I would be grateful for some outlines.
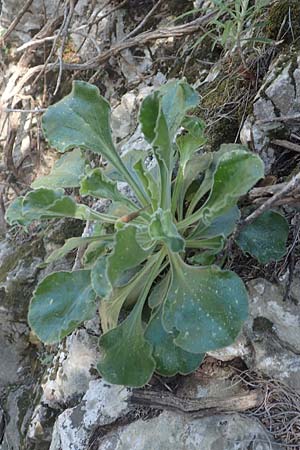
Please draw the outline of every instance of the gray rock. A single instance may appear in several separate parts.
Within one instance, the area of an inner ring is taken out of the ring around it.
[[[276,378],[284,382],[294,389],[300,391],[300,313],[298,305],[290,301],[284,301],[284,291],[282,287],[271,283],[263,279],[251,280],[247,285],[249,293],[249,317],[240,336],[233,345],[208,354],[223,361],[227,361],[236,357],[241,357],[247,364],[249,368],[263,373],[268,376]],[[294,292],[296,292],[297,282],[295,279]]]
[[[35,353],[29,344],[29,331],[26,319],[29,299],[33,289],[38,270],[38,266],[41,261],[40,257],[34,255],[38,253],[35,244],[29,243],[18,247],[10,240],[0,242],[0,341],[1,354],[0,375],[0,397],[6,420],[6,425],[1,450],[21,450],[26,427],[32,413],[32,394],[35,382],[32,372],[32,365],[36,358]],[[0,435],[3,430],[0,423]]]
[[[54,409],[58,406],[67,405],[84,395],[88,388],[90,381],[96,377],[96,365],[99,358],[97,347],[98,340],[97,336],[90,335],[83,329],[79,329],[69,336],[66,340],[65,344],[61,344],[58,352],[54,358],[51,366],[48,370],[46,381],[42,384],[43,394],[42,401]]]
[[[90,381],[88,390],[78,406],[65,410],[58,418],[55,424],[50,450],[82,450],[86,449],[90,438],[97,427],[110,424],[126,414],[129,410],[126,400],[128,396],[129,390],[121,386],[111,385],[102,380]]]
[[[58,350],[44,376],[44,380],[41,384],[42,390],[42,394],[39,405],[37,404],[31,418],[27,434],[27,439],[34,442],[46,441],[51,438],[51,428],[54,422],[48,419],[54,411],[56,415],[63,409],[78,404],[83,396],[89,388],[89,382],[97,377],[96,363],[99,358],[98,354],[97,345],[98,337],[90,334],[84,329],[79,329],[69,336],[64,343],[60,344]]]
[[[290,349],[296,353],[300,352],[300,313],[298,305],[288,301],[283,301],[284,293],[282,288],[263,279],[258,279],[249,282],[247,286],[249,291],[250,298],[249,309],[250,315],[252,319],[252,325],[255,318],[263,317],[268,320],[272,325],[272,330],[277,336],[283,345],[287,345]]]
[[[253,114],[247,117],[241,131],[240,136],[241,142],[258,152],[264,161],[266,173],[270,172],[271,167],[275,160],[275,150],[271,142],[273,137],[281,135],[283,138],[290,135],[293,132],[299,132],[300,128],[294,121],[268,121],[277,117],[284,116],[291,116],[299,114],[300,106],[300,56],[293,55],[288,58],[280,57],[269,72],[263,85],[256,96],[253,105]]]
[[[172,450],[219,450],[247,450],[251,448],[253,450],[280,450],[280,446],[273,445],[268,435],[260,423],[254,420],[236,414],[215,416],[198,419],[191,419],[173,413],[163,412],[160,416],[147,421],[139,420],[124,428],[121,428],[105,436],[98,447],[98,450]]]

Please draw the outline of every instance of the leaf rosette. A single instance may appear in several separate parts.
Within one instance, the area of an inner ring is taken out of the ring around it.
[[[66,255],[76,248],[81,247],[83,269],[71,272],[60,272],[49,275],[40,282],[31,301],[28,322],[39,338],[46,343],[58,342],[99,310],[103,332],[99,341],[101,357],[98,366],[99,373],[109,382],[131,386],[141,386],[148,382],[154,371],[166,376],[189,373],[197,368],[206,352],[232,344],[240,332],[248,313],[247,291],[242,280],[234,272],[222,269],[222,259],[217,256],[225,251],[226,239],[232,235],[240,218],[238,202],[264,175],[263,161],[240,145],[224,145],[215,153],[205,153],[205,124],[193,112],[200,101],[197,92],[183,80],[174,80],[145,98],[141,105],[139,119],[145,138],[152,147],[151,155],[155,164],[148,170],[146,164],[147,153],[133,151],[121,158],[114,145],[110,127],[110,107],[97,88],[85,82],[75,81],[71,93],[46,111],[43,117],[43,130],[48,143],[63,154],[50,174],[35,181],[30,192],[13,202],[7,212],[7,221],[27,227],[33,221],[68,217],[93,221],[95,229],[90,236],[70,239],[49,257],[46,263]],[[286,220],[278,212],[271,212],[240,232],[236,239],[243,251],[251,254],[263,263],[283,256],[288,230]],[[108,211],[101,213],[65,193],[64,188],[78,188],[82,197],[108,198],[112,203]],[[85,157],[86,150],[102,155],[108,163],[106,168],[90,168]],[[127,198],[118,188],[117,180],[126,181],[135,195],[135,200]]]

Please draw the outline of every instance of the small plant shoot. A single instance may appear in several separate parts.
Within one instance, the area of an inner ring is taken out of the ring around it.
[[[75,81],[71,93],[47,110],[42,121],[44,134],[49,144],[63,154],[50,175],[39,178],[33,183],[31,191],[11,204],[6,216],[9,223],[27,226],[33,221],[67,217],[93,221],[95,229],[89,237],[70,238],[45,261],[50,262],[62,257],[78,247],[85,246],[80,270],[55,272],[45,277],[36,288],[30,305],[28,318],[31,328],[44,343],[51,344],[58,342],[99,311],[102,331],[99,343],[101,357],[98,366],[99,373],[110,383],[138,387],[146,385],[155,371],[164,376],[190,373],[198,367],[206,352],[230,345],[235,341],[248,314],[248,300],[245,285],[236,273],[222,268],[226,241],[235,230],[240,217],[238,202],[265,174],[262,159],[239,145],[224,144],[216,153],[204,153],[204,122],[192,114],[200,101],[197,92],[183,80],[176,80],[168,83],[144,99],[140,109],[139,120],[143,134],[151,149],[150,153],[133,150],[122,156],[116,150],[110,129],[110,105],[100,94],[98,88],[85,82]],[[245,252],[250,253],[263,263],[279,258],[284,254],[288,231],[287,223],[279,213],[272,211],[243,229],[237,238],[237,242]],[[66,194],[65,188],[78,188],[82,197],[106,198],[112,201],[107,213],[100,213]],[[102,155],[107,162],[106,168],[91,168],[85,155],[86,150]],[[118,181],[127,182],[133,194],[129,198],[118,189]]]

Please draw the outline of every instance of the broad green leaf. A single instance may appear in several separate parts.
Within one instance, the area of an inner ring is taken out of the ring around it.
[[[28,226],[31,222],[31,220],[26,219],[23,214],[23,201],[24,197],[17,197],[9,206],[6,211],[5,218],[5,220],[9,223],[7,224],[13,225]]]
[[[260,263],[265,264],[273,260],[279,260],[286,254],[286,247],[289,230],[289,225],[285,218],[280,214],[274,211],[267,211],[241,230],[236,239],[237,243],[243,251],[255,257]]]
[[[207,170],[211,163],[213,158],[211,153],[204,153],[206,154],[192,156],[185,166],[183,170],[183,179],[184,177],[182,189],[184,193],[184,196],[191,183],[198,178]]]
[[[122,274],[128,270],[137,266],[147,258],[149,254],[149,250],[144,250],[137,240],[137,228],[132,225],[127,225],[116,233],[114,248],[108,259],[108,264],[107,273],[110,281],[114,286]]]
[[[51,344],[58,342],[77,328],[81,323],[94,317],[97,307],[95,300],[95,294],[91,287],[90,278],[90,271],[86,270],[81,270],[72,272],[59,272],[53,273],[42,280],[35,291],[29,307],[28,320],[31,327],[36,334],[44,343]]]
[[[208,200],[200,210],[204,222],[208,225],[219,216],[224,214],[234,207],[241,196],[246,194],[255,183],[264,176],[264,166],[262,161],[258,156],[242,150],[235,150],[226,153],[220,158],[219,163],[215,172],[214,176],[212,189]]]
[[[168,248],[173,252],[179,252],[184,250],[185,242],[181,235],[178,232],[175,224],[174,224],[171,212],[168,210],[164,211],[160,208],[152,215],[152,219],[149,225],[149,234],[152,239],[157,241],[161,241],[167,244]]]
[[[128,151],[121,156],[121,160],[127,169],[138,182],[137,174],[135,173],[134,166],[137,161],[146,157],[149,156],[147,151],[141,150],[137,150],[133,149]],[[104,175],[110,179],[114,181],[121,181],[125,182],[126,181],[122,174],[115,169],[111,164],[108,164],[103,170]]]
[[[122,287],[113,289],[109,298],[110,299],[101,299],[99,306],[99,312],[101,320],[101,327],[104,334],[117,326],[120,313],[123,306],[126,301],[128,294],[128,289],[127,285]]]
[[[83,258],[83,265],[86,267],[92,266],[97,260],[105,251],[107,247],[107,242],[98,239],[93,242],[89,243],[84,253]]]
[[[146,384],[150,380],[155,368],[155,363],[152,354],[152,346],[144,339],[144,332],[141,319],[141,310],[138,304],[120,325],[101,336],[99,341],[100,349],[100,361],[97,367],[101,375],[110,383],[135,387],[140,387]]]
[[[106,256],[100,256],[95,263],[91,271],[91,281],[93,289],[100,298],[104,298],[110,295],[112,290],[112,286],[108,278],[107,273],[107,260],[108,260]]]
[[[153,175],[150,170],[146,170],[143,159],[140,159],[135,163],[134,168],[140,179],[148,195],[151,200],[152,209],[155,210],[158,208],[160,201],[160,188],[159,179],[154,179]]]
[[[181,125],[186,114],[186,112],[199,105],[199,95],[185,80],[174,80],[160,87],[160,94],[162,98],[162,108],[167,121],[167,125],[169,130],[170,140],[172,141],[177,131]]]
[[[215,256],[219,254],[223,249],[225,242],[225,238],[221,235],[210,238],[194,240],[186,240],[186,246],[195,249],[203,249],[202,253],[197,253],[191,257],[188,258],[188,263],[194,265],[201,265],[205,266],[213,264],[215,260]]]
[[[108,298],[104,298],[101,300],[99,309],[101,320],[101,325],[104,333],[117,326],[119,316],[122,306],[126,309],[132,308],[136,303],[141,294],[144,292],[146,283],[154,261],[149,260],[141,270],[135,273],[128,283],[120,287],[114,288]]]
[[[164,163],[168,171],[170,171],[172,167],[173,149],[165,116],[162,107],[162,101],[158,90],[144,99],[142,103],[139,118],[142,127],[142,131],[147,141],[152,145],[154,153],[159,163]]]
[[[172,277],[170,287],[165,300],[163,314],[163,325],[167,332],[179,332],[174,341],[174,344],[191,353],[202,353],[224,347],[233,343],[239,333],[248,313],[248,302],[246,289],[241,279],[234,273],[230,271],[224,271],[215,266],[204,267],[190,266],[184,263],[178,254],[172,254]]]
[[[215,236],[211,238],[202,238],[195,240],[190,239],[186,240],[186,247],[190,248],[199,249],[207,249],[212,250],[215,252],[211,254],[216,254],[220,252],[223,248],[225,241],[224,237],[221,235],[217,236]]]
[[[237,149],[237,144],[223,144],[217,152],[209,153],[210,157],[209,163],[205,170],[205,175],[203,180],[196,193],[194,194],[188,209],[186,216],[189,216],[196,207],[200,200],[211,190],[213,183],[213,177],[220,160],[224,154],[233,150]],[[245,151],[245,148],[242,149]]]
[[[169,287],[170,281],[170,272],[168,272],[152,289],[148,298],[148,304],[151,309],[153,309],[160,305],[165,297],[166,294]]]
[[[184,214],[183,213],[184,202],[186,198],[186,194],[188,189],[194,181],[202,176],[211,164],[213,158],[212,153],[206,153],[201,155],[193,155],[190,160],[188,160],[184,167],[180,165],[178,171],[178,173],[175,180],[175,184],[172,197],[172,210],[174,213],[177,209],[180,220]]]
[[[80,149],[76,149],[63,155],[55,164],[50,174],[49,175],[40,177],[32,183],[32,188],[36,189],[41,187],[50,188],[67,188],[78,187],[80,184],[80,178],[84,175],[85,167],[85,160]]]
[[[55,104],[49,107],[43,116],[42,123],[44,134],[50,145],[62,153],[75,147],[81,147],[102,155],[110,162],[116,151],[111,137],[110,116],[110,107],[108,102],[101,96],[98,88],[88,83],[81,81],[74,81],[72,87],[71,93]]]
[[[46,263],[50,263],[55,261],[61,258],[76,248],[90,243],[97,244],[106,245],[104,244],[111,241],[110,236],[105,236],[101,237],[77,237],[71,238],[66,240],[63,246],[53,251],[50,256],[46,259]]]
[[[23,200],[22,207],[23,214],[27,219],[32,221],[37,220],[44,216],[48,216],[48,209],[52,207],[57,200],[63,198],[64,194],[64,189],[57,189],[55,190],[43,188],[38,189],[27,193]]]
[[[102,155],[107,159],[132,187],[140,202],[144,206],[148,200],[144,196],[132,175],[126,168],[113,144],[111,133],[110,120],[110,107],[108,102],[101,96],[97,87],[82,81],[74,81],[72,87],[71,93],[54,105],[49,107],[43,117],[42,122],[44,134],[50,145],[57,149],[62,153],[75,147],[83,148]]]
[[[61,189],[53,190],[45,188],[40,188],[30,192],[24,197],[22,210],[24,218],[31,221],[35,220],[68,217],[84,220],[101,220],[110,223],[115,223],[117,217],[99,213],[82,204],[78,204],[70,197],[64,195],[64,191]]]
[[[174,344],[175,334],[171,332],[167,332],[162,325],[161,316],[161,309],[152,317],[146,329],[145,334],[146,340],[150,342],[153,348],[153,357],[156,363],[156,367],[155,371],[161,375],[166,376],[173,376],[178,373],[185,375],[194,371],[200,364],[204,357],[204,354],[195,354],[187,352]]]
[[[92,281],[94,289],[100,297],[105,298],[109,296],[113,288],[122,285],[122,280],[128,271],[140,265],[148,256],[150,252],[143,249],[137,240],[137,228],[132,225],[127,225],[118,230],[115,236],[115,241],[113,249],[110,255],[106,257],[100,257],[96,263],[92,270]]]
[[[126,203],[130,201],[120,193],[117,188],[117,183],[113,181],[106,177],[101,169],[97,168],[88,173],[81,181],[80,194],[83,196],[90,195],[97,198],[107,198],[119,202],[124,202]]]
[[[204,136],[204,131],[205,125],[203,121],[197,117],[192,116],[190,117],[188,116],[183,120],[182,125],[188,132],[177,137],[176,142],[179,150],[180,156],[180,164],[184,167],[190,159],[195,152],[206,142],[206,138]]]
[[[216,259],[216,252],[211,250],[208,250],[200,253],[198,253],[187,259],[187,261],[190,265],[203,266],[208,266],[213,265]]]
[[[190,236],[189,238],[208,238],[216,236],[222,236],[225,238],[231,234],[234,230],[240,217],[240,212],[236,205],[224,214],[217,217],[208,227],[201,221]]]

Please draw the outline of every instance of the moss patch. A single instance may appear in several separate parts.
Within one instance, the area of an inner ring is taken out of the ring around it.
[[[268,37],[274,40],[278,38],[278,34],[281,29],[281,34],[284,38],[286,42],[291,42],[299,37],[300,37],[300,0],[279,0],[271,6],[269,13],[267,28],[267,33]]]

